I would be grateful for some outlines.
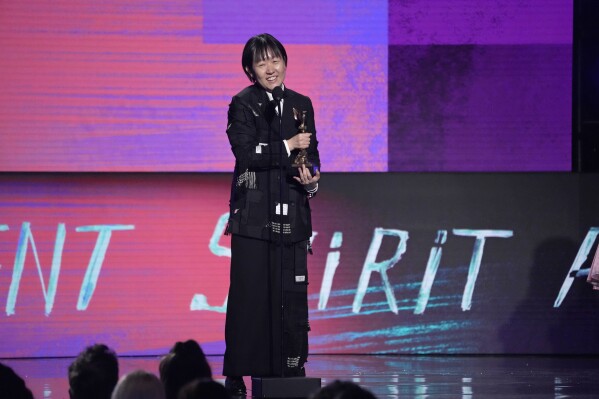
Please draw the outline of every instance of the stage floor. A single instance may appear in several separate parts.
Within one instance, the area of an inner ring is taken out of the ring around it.
[[[353,381],[370,390],[379,398],[572,398],[599,397],[598,383],[599,377],[599,357],[498,356],[409,356],[341,355],[312,355],[307,366],[308,375],[322,378],[324,384],[340,379]],[[36,399],[68,399],[67,369],[73,358],[54,359],[1,359],[0,362],[11,367],[26,380]],[[137,369],[142,369],[158,374],[159,357],[121,357],[119,360],[121,375]],[[222,356],[209,356],[215,379],[225,382],[220,374],[222,367]],[[246,383],[251,390],[251,383],[248,377]]]

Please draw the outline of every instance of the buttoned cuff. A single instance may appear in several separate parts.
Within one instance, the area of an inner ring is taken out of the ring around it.
[[[306,190],[308,194],[308,198],[313,198],[318,190],[318,183],[316,183],[316,186],[312,189],[308,190],[308,189]]]

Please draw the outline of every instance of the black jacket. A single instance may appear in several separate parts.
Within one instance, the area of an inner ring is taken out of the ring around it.
[[[234,96],[229,107],[227,133],[236,161],[232,184],[230,202],[230,216],[227,232],[276,242],[281,239],[286,242],[296,242],[308,239],[312,233],[310,209],[307,193],[302,185],[296,182],[292,177],[297,175],[297,169],[291,166],[299,150],[294,150],[289,157],[281,140],[290,138],[297,134],[299,122],[293,118],[293,108],[308,111],[306,116],[307,132],[312,133],[310,146],[307,150],[310,161],[320,170],[320,162],[317,145],[313,106],[309,98],[287,88],[284,91],[282,127],[282,138],[279,132],[279,118],[264,89],[257,85],[253,85],[246,88]],[[276,213],[277,204],[282,200],[284,206],[278,208],[284,211]],[[282,186],[279,177],[282,173],[283,179]],[[281,227],[284,233],[280,237]]]

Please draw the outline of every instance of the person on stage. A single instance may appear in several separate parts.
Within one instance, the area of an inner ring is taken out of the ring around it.
[[[232,98],[228,112],[227,134],[235,159],[230,201],[230,215],[226,233],[231,235],[231,260],[230,281],[225,330],[226,347],[223,372],[226,377],[225,385],[232,395],[246,395],[246,389],[242,377],[305,376],[304,364],[307,360],[309,328],[307,297],[307,254],[311,250],[309,240],[312,234],[310,199],[317,193],[320,176],[320,166],[313,107],[309,98],[294,91],[284,85],[288,60],[285,48],[275,37],[265,33],[250,38],[243,49],[242,58],[243,71],[252,83]]]

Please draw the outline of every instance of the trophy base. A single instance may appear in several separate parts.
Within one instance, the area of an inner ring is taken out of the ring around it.
[[[308,168],[310,168],[314,165],[313,164],[309,162],[301,163],[294,163],[296,162],[292,163],[292,167],[296,168],[300,168],[300,167],[304,166]]]

